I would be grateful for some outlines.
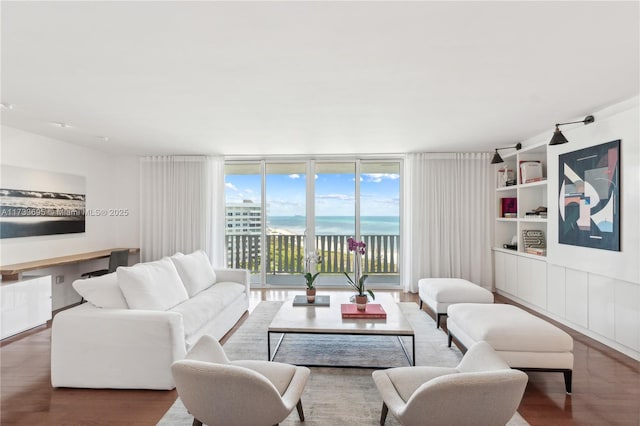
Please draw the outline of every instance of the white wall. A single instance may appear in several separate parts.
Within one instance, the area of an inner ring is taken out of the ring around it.
[[[639,97],[593,112],[595,120],[592,124],[563,126],[562,131],[570,143],[550,147],[547,152],[548,170],[548,208],[547,263],[547,299],[543,309],[533,308],[636,359],[640,359],[640,118]],[[580,247],[558,243],[558,155],[607,142],[621,139],[621,252]],[[551,136],[551,132],[525,141],[525,145],[548,141]],[[580,120],[585,117],[575,117],[566,121]]]
[[[128,216],[86,216],[86,233],[4,239],[0,240],[0,263],[4,265],[117,247],[139,247],[139,169],[137,156],[118,156],[30,133],[6,126],[0,127],[2,140],[0,154],[0,164],[85,176],[86,180],[86,209],[128,209]],[[83,272],[106,267],[106,259],[47,270],[33,272],[64,276],[64,283],[53,288],[54,310],[80,299],[69,284]]]
[[[640,268],[638,262],[640,255],[640,229],[637,224],[640,211],[640,146],[639,123],[640,112],[637,99],[594,113],[595,122],[588,125],[576,125],[571,129],[563,132],[569,141],[567,144],[552,146],[548,148],[548,184],[550,203],[548,229],[548,261],[574,269],[640,284]],[[558,243],[558,155],[611,141],[621,139],[621,227],[621,248],[620,252],[574,246]]]

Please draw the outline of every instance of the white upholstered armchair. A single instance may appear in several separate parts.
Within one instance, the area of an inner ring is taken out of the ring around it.
[[[236,425],[276,425],[287,417],[296,406],[300,420],[305,421],[300,398],[310,373],[308,368],[281,363],[255,360],[237,361],[230,361],[218,341],[210,336],[204,335],[187,354],[186,359],[173,362],[172,371],[178,393],[188,411],[194,416],[194,426],[205,424],[210,426],[219,425],[229,426]]]
[[[384,425],[389,410],[403,426],[426,425],[488,426],[505,425],[515,413],[522,398],[528,379],[526,374],[517,370],[512,370],[487,342],[479,342],[471,346],[456,368],[430,367],[405,367],[374,371],[373,378],[383,400],[383,405],[380,424]]]

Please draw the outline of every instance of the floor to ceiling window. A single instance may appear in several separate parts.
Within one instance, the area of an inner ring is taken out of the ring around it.
[[[318,278],[318,284],[338,284],[346,282],[343,272],[350,272],[351,257],[347,247],[347,238],[357,236],[356,227],[356,162],[317,162],[315,169],[315,230],[316,249],[322,261],[316,268],[322,273]]]
[[[262,177],[262,164],[258,162],[251,163],[225,164],[226,241],[227,257],[227,265],[232,268],[248,269],[251,274],[251,283],[255,285],[264,282],[262,278],[262,248],[263,228]]]
[[[304,270],[306,216],[306,163],[302,162],[290,163],[273,163],[267,162],[265,166],[266,185],[265,189],[266,219],[267,226],[265,235],[266,247],[265,253],[266,263],[266,273],[265,280],[266,284],[281,285],[290,284],[299,285]]]
[[[364,259],[364,267],[368,274],[372,283],[388,283],[399,284],[399,274],[398,261],[400,236],[400,162],[366,162],[362,161],[360,165],[360,216],[360,234],[362,239],[367,245],[367,252]]]
[[[229,161],[225,168],[227,215],[227,257],[229,266],[249,269],[252,274],[252,284],[279,286],[304,286],[302,275],[307,269],[322,272],[315,283],[319,285],[345,285],[344,272],[351,273],[353,259],[347,248],[347,240],[350,236],[367,243],[363,269],[369,276],[367,283],[376,286],[399,285],[399,267],[401,160],[304,160],[298,159],[293,161]]]

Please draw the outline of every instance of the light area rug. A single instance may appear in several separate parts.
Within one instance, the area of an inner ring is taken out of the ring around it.
[[[280,425],[335,426],[341,425],[370,426],[379,424],[382,402],[371,376],[372,369],[314,367],[302,397],[306,421],[301,424],[295,411]],[[333,336],[326,338],[310,335],[286,335],[276,358],[277,361],[296,363],[329,363],[379,365],[406,366],[408,363],[395,337],[386,337],[379,339],[362,336]],[[445,366],[456,366],[463,356],[456,347],[448,348],[446,334],[440,329],[436,329],[434,321],[413,302],[398,304],[406,318],[414,327],[416,343],[416,365]],[[283,302],[262,301],[249,317],[223,346],[230,359],[267,359],[267,327]],[[189,426],[193,420],[179,398],[157,424],[164,426]],[[529,425],[517,412],[507,425],[511,426]],[[385,424],[391,426],[398,426],[398,422],[390,413]],[[407,349],[411,350],[410,339],[404,339]],[[277,340],[272,336],[272,349]]]

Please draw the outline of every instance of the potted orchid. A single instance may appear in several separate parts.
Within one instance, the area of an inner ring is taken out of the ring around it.
[[[347,240],[348,244],[348,250],[354,253],[354,275],[353,280],[348,273],[344,272],[349,284],[357,291],[355,298],[356,305],[358,310],[365,310],[367,301],[368,301],[367,292],[374,301],[376,297],[371,289],[365,289],[365,282],[369,275],[362,274],[362,257],[365,253],[366,245],[363,241],[357,241],[351,237]]]
[[[315,280],[320,273],[319,271],[312,275],[311,268],[311,264],[319,264],[322,262],[322,258],[316,251],[312,251],[306,254],[305,261],[305,271],[307,271],[303,275],[306,281],[306,286],[307,304],[315,303],[316,289],[314,284]]]

